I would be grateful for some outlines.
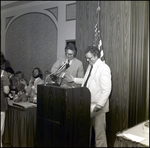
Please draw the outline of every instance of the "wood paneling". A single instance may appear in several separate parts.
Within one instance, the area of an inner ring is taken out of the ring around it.
[[[90,93],[88,89],[84,87],[80,88],[63,88],[55,86],[48,86],[40,85],[38,86],[37,101],[37,132],[36,130],[37,136],[37,146],[44,147],[48,147],[46,146],[53,147],[88,147],[89,145],[90,129]]]
[[[129,103],[134,97],[133,104],[139,106],[143,103],[142,99],[147,99],[141,92],[146,93],[144,92],[146,84],[143,75],[146,79],[146,70],[143,74],[142,70],[145,70],[146,62],[142,62],[143,58],[140,57],[140,53],[144,58],[144,52],[142,55],[141,49],[143,52],[144,48],[137,50],[135,46],[131,48],[131,41],[135,38],[140,34],[145,34],[143,29],[140,33],[139,31],[133,32],[138,34],[131,34],[131,27],[135,21],[131,19],[132,13],[136,13],[132,11],[132,1],[100,1],[100,28],[105,58],[106,63],[108,64],[111,70],[112,74],[112,91],[110,97],[110,110],[107,114],[107,134],[108,146],[113,146],[115,138],[115,134],[120,131],[128,128],[129,110]],[[76,43],[78,50],[78,58],[84,62],[84,67],[86,70],[86,62],[84,56],[84,51],[87,46],[93,44],[94,34],[94,29],[96,17],[96,10],[98,6],[98,1],[80,1],[82,2],[77,1],[76,6]],[[134,15],[138,15],[139,19],[143,17],[145,8],[143,6],[140,15],[137,13]],[[140,9],[140,3],[135,2],[136,4],[135,6],[137,10]],[[136,76],[139,72],[141,73],[138,80],[138,83],[136,83]],[[141,98],[138,103],[136,100],[138,94],[138,98],[142,97]],[[141,111],[140,110],[136,110],[137,114]],[[134,60],[138,64],[134,65]],[[138,115],[142,115],[146,112],[141,113]],[[140,25],[140,19],[138,23],[137,25]],[[133,113],[130,118],[134,117]],[[130,73],[132,69],[132,74]],[[142,43],[144,43],[145,39]],[[142,90],[140,89],[144,87]],[[131,93],[134,92],[134,94]]]
[[[119,131],[128,127],[128,113],[129,91],[129,49],[128,51],[130,44],[130,2],[126,1],[116,2],[113,1],[109,2],[103,2],[102,0],[101,5],[101,34],[103,42],[103,47],[105,56],[105,60],[108,65],[110,66],[112,74],[112,92],[110,98],[110,111],[107,115],[107,125],[108,141],[112,146],[115,139],[115,134]]]
[[[84,67],[88,66],[87,65],[84,52],[87,47],[92,44],[93,44],[94,34],[94,32],[95,28],[94,28],[96,21],[96,17],[95,17],[97,5],[97,1],[92,1],[94,2],[88,1],[77,1],[76,6],[76,38],[77,40],[76,45],[78,50],[77,57],[83,61]]]

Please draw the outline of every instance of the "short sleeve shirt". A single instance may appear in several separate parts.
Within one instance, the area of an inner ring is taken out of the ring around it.
[[[1,111],[6,111],[7,109],[7,101],[5,97],[5,92],[4,94],[3,87],[5,86],[9,86],[10,84],[8,77],[8,76],[7,72],[1,69]]]

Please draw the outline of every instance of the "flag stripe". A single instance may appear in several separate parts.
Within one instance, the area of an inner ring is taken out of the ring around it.
[[[100,59],[104,62],[105,62],[104,53],[102,46],[102,42],[100,34],[99,25],[99,10],[100,12],[99,1],[98,3],[98,7],[96,13],[97,17],[96,15],[97,19],[95,26],[95,33],[93,45],[97,47],[98,47],[98,48],[100,51]]]

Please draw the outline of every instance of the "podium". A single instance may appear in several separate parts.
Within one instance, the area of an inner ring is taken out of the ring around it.
[[[42,85],[38,85],[37,90],[37,126],[36,132],[37,138],[36,142],[37,147],[89,147],[90,131],[90,108],[91,96],[90,92],[86,87],[68,88],[63,88],[58,86],[48,85],[40,84]]]

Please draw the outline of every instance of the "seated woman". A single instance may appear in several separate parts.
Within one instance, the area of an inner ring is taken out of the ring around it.
[[[15,74],[15,78],[16,82],[15,80],[13,85],[16,87],[16,91],[17,90],[14,97],[14,102],[24,102],[28,101],[28,96],[26,94],[25,88],[25,84],[22,83],[22,81],[25,81],[27,83],[26,79],[25,78],[23,73],[21,72],[23,71],[17,71]]]
[[[25,89],[25,84],[22,83],[22,81],[26,81],[27,84],[27,80],[25,78],[23,73],[21,72],[23,71],[17,71],[15,74],[16,84],[15,85],[17,89],[18,92],[22,91],[20,92],[26,92]]]

